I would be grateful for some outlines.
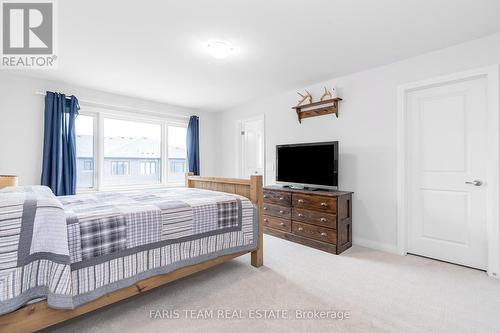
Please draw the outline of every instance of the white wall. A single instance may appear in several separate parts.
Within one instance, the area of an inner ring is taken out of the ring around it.
[[[122,106],[171,114],[188,115],[197,114],[200,118],[200,143],[201,163],[200,168],[203,175],[213,175],[215,162],[214,157],[214,114],[149,101],[72,86],[63,83],[27,77],[0,71],[0,174],[14,174],[19,175],[20,184],[40,184],[43,140],[43,124],[44,96],[36,95],[34,91],[55,91],[77,96],[81,100],[85,100],[110,105]],[[82,103],[82,111],[86,105]]]
[[[265,113],[266,131],[266,161],[275,161],[275,146],[279,144],[339,140],[340,144],[340,189],[354,191],[353,214],[353,228],[355,243],[390,251],[394,251],[396,247],[397,233],[396,219],[397,215],[396,137],[397,125],[397,86],[401,84],[452,73],[500,63],[500,34],[473,41],[378,68],[295,89],[281,94],[263,99],[217,114],[219,130],[216,141],[217,153],[216,170],[220,176],[238,176],[237,120]],[[297,92],[306,88],[317,98],[321,95],[323,85],[336,87],[340,97],[344,99],[340,104],[339,118],[330,115],[303,120],[302,124],[298,123],[296,114],[291,108],[297,101]],[[274,171],[267,170],[266,175],[266,183],[272,183],[274,179]]]

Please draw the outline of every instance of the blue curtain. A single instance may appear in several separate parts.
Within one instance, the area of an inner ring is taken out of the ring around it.
[[[41,184],[50,187],[56,196],[75,194],[76,188],[76,147],[75,120],[80,109],[77,98],[73,96],[67,97],[63,94],[47,92],[45,99],[44,132],[43,160],[42,171]]]
[[[189,172],[193,172],[195,176],[200,174],[199,149],[199,116],[191,116],[189,122],[187,130],[187,148],[188,168]]]

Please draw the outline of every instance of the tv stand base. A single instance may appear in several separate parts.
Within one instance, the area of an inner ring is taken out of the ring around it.
[[[338,190],[334,189],[327,189],[311,187],[303,186],[289,185],[285,185],[282,187],[288,189],[292,190],[296,190],[311,191],[317,191],[330,192],[334,192]]]

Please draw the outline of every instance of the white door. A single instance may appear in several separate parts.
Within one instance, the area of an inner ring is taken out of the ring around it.
[[[240,177],[247,178],[251,175],[263,175],[264,169],[264,118],[262,117],[254,118],[240,121],[239,131],[240,141],[240,150],[241,154],[240,165]]]
[[[416,90],[408,93],[407,99],[409,142],[409,154],[408,169],[409,173],[408,204],[409,219],[408,252],[485,270],[487,266],[487,248],[486,219],[487,215],[486,198],[486,188],[487,106],[487,78],[472,78],[467,80]]]

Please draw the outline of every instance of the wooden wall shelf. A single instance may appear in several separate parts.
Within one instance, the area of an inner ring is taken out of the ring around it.
[[[334,114],[338,119],[338,102],[343,100],[340,98],[327,99],[329,100],[320,101],[298,106],[292,107],[296,112],[298,117],[299,124],[303,120],[301,119],[319,116],[329,114]]]

